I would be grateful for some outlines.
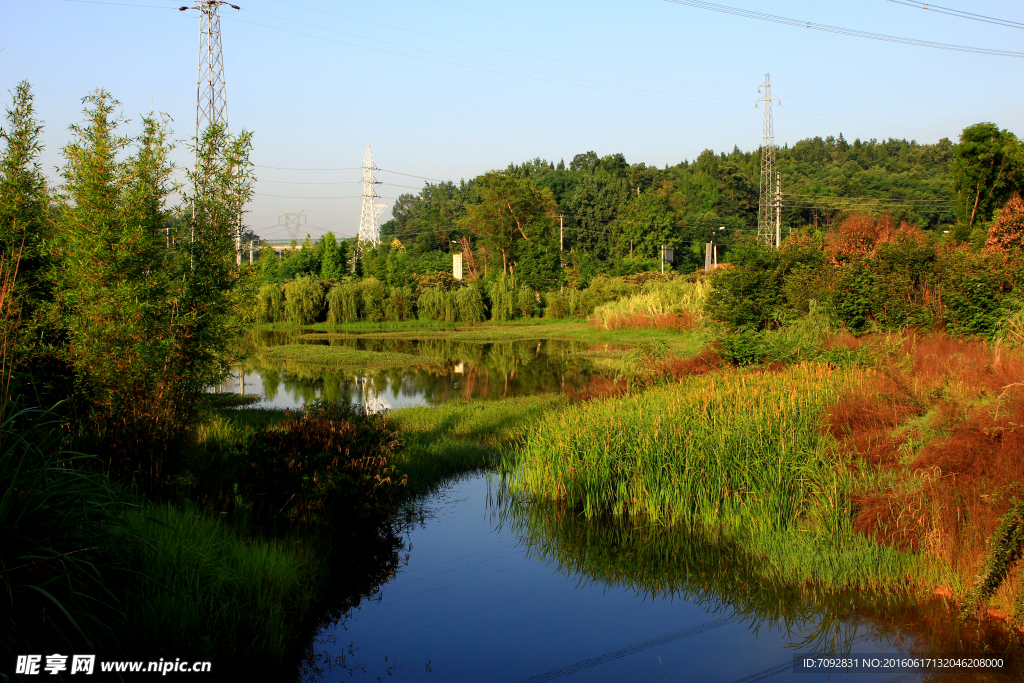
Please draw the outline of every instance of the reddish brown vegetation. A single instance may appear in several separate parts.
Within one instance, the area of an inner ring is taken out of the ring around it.
[[[1018,384],[1024,377],[1024,358],[1004,355],[998,358],[987,344],[934,335],[921,337],[911,332],[901,340],[905,357],[883,366],[879,381],[846,397],[830,412],[828,428],[851,456],[899,474],[897,481],[884,491],[866,492],[856,498],[855,530],[904,550],[926,550],[967,572],[976,571],[982,561],[987,542],[1001,516],[1015,498],[1024,495],[1024,386]],[[922,434],[905,426],[908,419],[931,412],[931,433],[938,433],[916,452],[904,449],[910,440],[922,440]]]
[[[920,243],[924,241],[924,235],[920,229],[905,222],[896,228],[890,215],[884,213],[877,221],[866,215],[855,215],[845,220],[837,230],[829,234],[826,246],[826,254],[835,265],[859,258],[874,256],[882,245],[896,241],[910,240]]]
[[[1001,213],[990,229],[986,240],[985,251],[994,252],[1003,252],[1024,249],[1024,203],[1018,193],[1008,201]]]

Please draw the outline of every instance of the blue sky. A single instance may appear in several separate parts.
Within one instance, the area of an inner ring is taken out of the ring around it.
[[[927,143],[957,136],[964,126],[987,120],[1024,135],[1023,60],[894,44],[769,23],[656,0],[588,0],[487,2],[415,0],[235,0],[243,10],[221,10],[231,129],[254,130],[258,185],[247,223],[265,238],[285,237],[279,213],[304,210],[314,237],[327,229],[349,237],[357,232],[360,171],[287,171],[268,168],[326,169],[359,167],[366,144],[372,145],[382,197],[417,191],[425,178],[458,180],[539,156],[556,162],[592,149],[600,155],[622,151],[628,161],[663,166],[696,157],[702,150],[754,149],[761,143],[761,111],[753,107],[766,72],[783,106],[775,108],[775,136],[778,145],[808,137],[844,134],[847,139],[905,137]],[[134,133],[140,114],[153,108],[171,115],[178,139],[194,131],[198,13],[175,10],[184,0],[109,0],[109,4],[58,0],[7,1],[0,33],[0,87],[7,91],[23,78],[33,83],[38,114],[46,122],[44,163],[49,172],[62,163],[59,150],[69,140],[68,126],[81,118],[81,98],[99,86],[114,93]],[[807,21],[921,40],[1024,52],[1024,31],[947,16],[884,0],[720,0],[720,4]],[[943,6],[1024,22],[1024,5],[1006,0],[944,0]],[[183,144],[174,156],[180,167],[192,162]]]

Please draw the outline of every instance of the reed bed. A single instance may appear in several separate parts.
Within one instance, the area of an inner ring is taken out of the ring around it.
[[[827,514],[808,502],[812,492],[826,490],[823,480],[832,476],[835,462],[828,449],[820,422],[821,409],[867,377],[866,371],[819,364],[800,364],[777,373],[727,372],[693,378],[609,401],[590,401],[547,416],[528,436],[517,462],[506,456],[511,491],[559,501],[587,515],[631,513],[672,520],[695,520],[707,526],[749,526],[762,531],[782,530],[810,510],[823,519]],[[839,500],[838,488],[832,499]]]
[[[609,330],[627,327],[655,327],[678,326],[679,321],[686,321],[688,326],[700,319],[707,295],[710,290],[710,280],[691,281],[676,280],[667,282],[657,282],[647,285],[644,291],[595,307],[590,322],[601,329]]]

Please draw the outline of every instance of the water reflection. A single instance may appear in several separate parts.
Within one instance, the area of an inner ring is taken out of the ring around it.
[[[1024,643],[1018,633],[1008,633],[991,622],[980,623],[961,620],[940,600],[922,603],[907,596],[822,591],[812,586],[782,589],[764,581],[762,569],[769,559],[751,555],[729,539],[681,524],[673,525],[615,517],[586,519],[559,507],[508,496],[500,486],[497,495],[489,501],[492,523],[519,539],[528,558],[541,562],[565,577],[576,579],[580,587],[595,583],[607,591],[627,591],[644,600],[665,600],[696,604],[723,618],[742,621],[751,632],[779,630],[794,653],[845,654],[871,650],[887,652],[1003,656],[1012,664],[1005,670],[982,673],[950,670],[919,675],[924,681],[1024,680],[1024,658],[1020,657]]]
[[[533,340],[487,343],[457,342],[440,339],[385,339],[347,338],[318,340],[276,330],[254,330],[248,340],[247,358],[233,377],[219,387],[221,391],[261,395],[265,406],[283,408],[298,407],[317,398],[363,405],[375,410],[434,404],[457,399],[485,400],[564,391],[584,385],[593,375],[592,361],[580,356],[590,348],[584,343],[562,340]],[[267,347],[295,343],[320,344],[378,353],[402,353],[424,358],[424,366],[368,370],[345,368],[327,368],[314,364],[269,358],[259,352]]]

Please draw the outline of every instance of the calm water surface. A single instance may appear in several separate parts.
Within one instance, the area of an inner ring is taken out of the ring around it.
[[[645,681],[774,682],[978,680],[972,673],[925,678],[913,673],[798,673],[792,670],[793,653],[826,651],[866,653],[948,652],[950,647],[914,630],[923,618],[898,607],[863,609],[850,597],[818,602],[757,587],[744,576],[743,559],[721,547],[709,548],[658,529],[619,528],[496,503],[492,480],[478,474],[427,500],[423,516],[408,529],[399,572],[372,597],[316,637],[317,670],[306,670],[304,680],[473,681]],[[945,633],[946,641],[964,643],[965,634]],[[1022,680],[1019,672],[982,680]]]
[[[368,406],[375,410],[432,405],[455,399],[484,400],[565,391],[585,384],[593,375],[593,364],[580,354],[591,349],[587,344],[562,340],[535,340],[495,343],[455,343],[443,340],[345,338],[318,340],[312,335],[263,331],[256,342],[261,346],[303,343],[332,345],[360,350],[409,354],[439,359],[438,363],[427,366],[365,371],[333,370],[299,362],[264,359],[256,350],[234,376],[219,387],[220,391],[262,396],[261,406],[277,408],[296,408],[318,398]]]

